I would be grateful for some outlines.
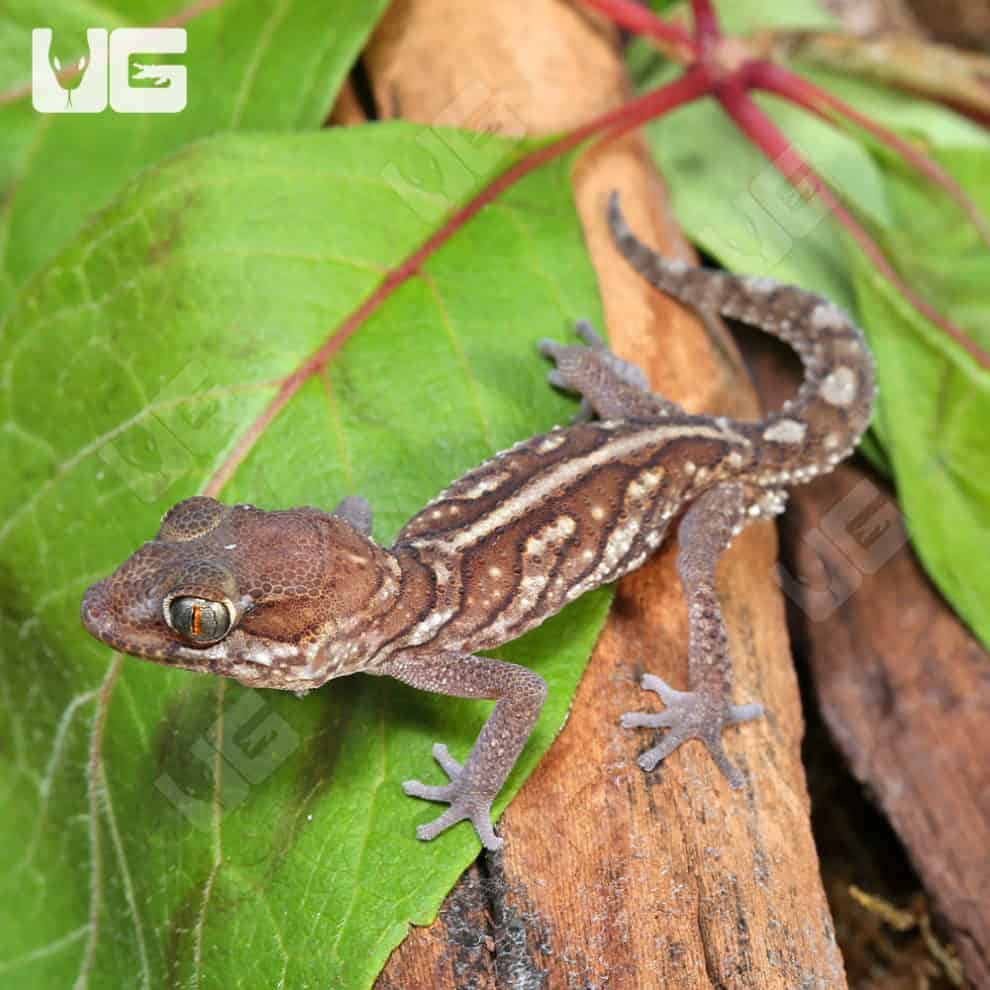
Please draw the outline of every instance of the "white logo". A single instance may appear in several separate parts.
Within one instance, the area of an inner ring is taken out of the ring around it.
[[[186,30],[181,28],[119,28],[110,33],[103,29],[87,29],[89,55],[81,58],[77,66],[79,74],[60,82],[56,74],[63,71],[58,57],[49,57],[53,33],[51,28],[37,28],[32,31],[32,104],[37,111],[44,113],[100,113],[109,105],[118,113],[177,113],[186,107],[186,68],[177,64],[150,65],[134,62],[136,73],[130,77],[130,55],[137,53],[184,53],[186,49]],[[153,86],[131,86],[131,81],[153,81]]]

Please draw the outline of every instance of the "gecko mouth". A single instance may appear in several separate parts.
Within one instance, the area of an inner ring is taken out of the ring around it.
[[[99,582],[88,588],[83,596],[80,613],[83,625],[90,634],[101,641],[110,642],[109,637],[112,621],[107,605],[103,582]]]

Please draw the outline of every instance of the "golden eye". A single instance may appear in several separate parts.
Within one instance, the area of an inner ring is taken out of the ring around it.
[[[229,607],[224,603],[192,596],[180,596],[165,602],[165,615],[169,626],[182,637],[192,643],[199,645],[207,645],[221,640],[228,632],[232,625],[232,615]]]

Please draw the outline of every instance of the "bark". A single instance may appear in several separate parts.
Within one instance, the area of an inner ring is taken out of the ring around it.
[[[377,983],[383,989],[431,987],[761,987],[845,987],[844,973],[819,875],[799,750],[803,726],[779,591],[774,582],[775,530],[763,523],[742,534],[717,575],[736,661],[736,701],[763,700],[769,718],[728,733],[729,755],[746,771],[750,782],[742,792],[731,791],[698,743],[687,744],[656,773],[646,776],[634,762],[652,738],[618,727],[621,712],[653,707],[637,686],[643,669],[653,671],[677,686],[686,685],[687,614],[674,565],[675,543],[619,586],[615,606],[576,696],[567,726],[498,825],[507,847],[499,856],[485,856],[459,881],[433,926],[416,929],[394,955]],[[365,64],[380,116],[530,135],[563,130],[619,104],[628,95],[617,36],[599,21],[572,6],[547,0],[518,4],[465,4],[456,0],[402,0],[394,4],[366,54]],[[618,187],[634,229],[668,253],[690,256],[668,212],[662,187],[641,141],[634,137],[586,152],[575,169],[575,194],[600,284],[613,348],[644,366],[656,388],[693,410],[753,417],[758,408],[724,328],[704,326],[639,280],[618,257],[605,230],[606,192]]]
[[[974,987],[990,987],[990,766],[985,755],[990,733],[990,657],[931,584],[912,550],[902,518],[889,488],[860,458],[794,493],[782,529],[789,575],[785,585],[795,605],[791,622],[799,654],[807,658],[824,721],[852,770],[895,829],[955,943],[968,981]],[[771,406],[793,391],[794,376],[782,372],[779,351],[753,341],[752,352],[759,355],[760,384]]]

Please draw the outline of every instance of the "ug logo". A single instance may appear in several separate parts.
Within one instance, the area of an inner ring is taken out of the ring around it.
[[[119,28],[111,32],[104,29],[91,28],[87,30],[89,54],[81,58],[76,66],[63,68],[57,56],[49,56],[53,34],[52,28],[37,28],[32,31],[32,104],[39,113],[100,113],[109,105],[117,113],[177,113],[186,107],[186,68],[180,65],[132,63],[136,72],[132,78],[130,56],[137,53],[164,54],[184,53],[186,49],[186,30],[181,28]],[[132,86],[131,82],[151,81],[151,86]]]

